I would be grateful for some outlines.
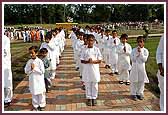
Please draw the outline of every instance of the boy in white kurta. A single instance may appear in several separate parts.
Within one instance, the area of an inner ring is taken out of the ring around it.
[[[29,48],[29,53],[31,57],[31,59],[29,59],[24,69],[26,74],[29,76],[29,89],[32,95],[32,104],[35,110],[43,110],[46,105],[46,100],[45,91],[46,93],[44,78],[44,71],[45,73],[44,65],[42,61],[42,60],[37,57],[38,49],[38,47],[37,46],[33,46]]]
[[[96,105],[96,99],[98,95],[98,82],[100,82],[100,78],[99,63],[101,63],[102,57],[102,56],[99,49],[93,45],[94,43],[94,39],[95,39],[93,35],[88,35],[88,47],[83,50],[81,54],[81,63],[83,63],[83,66],[82,79],[85,83],[86,89],[86,97],[88,100],[86,104],[89,106],[94,105],[92,106]]]
[[[123,80],[124,81],[126,82],[126,86],[127,85],[131,84],[129,82],[129,71],[131,68],[130,61],[130,57],[132,50],[131,46],[129,46],[131,45],[127,43],[128,37],[128,35],[126,34],[122,34],[121,37],[121,42],[118,46],[117,48],[118,58],[119,62],[118,60],[118,69],[120,74],[119,77],[119,83],[122,84],[123,84]]]
[[[10,38],[8,38],[5,34],[3,37],[3,53],[2,51],[3,55],[3,71],[4,87],[4,104],[8,106],[10,104],[12,100],[13,95],[13,91],[12,76],[11,63],[11,59],[10,44]]]
[[[162,35],[162,36],[159,43],[156,53],[156,60],[158,65],[158,69],[159,69],[157,73],[158,80],[159,84],[158,85],[160,89],[160,110],[163,111],[164,111],[164,84],[165,80],[164,73],[164,35]]]
[[[110,34],[110,30],[105,30],[105,34],[106,36],[104,38],[104,53],[103,51],[104,55],[103,57],[105,62],[105,67],[106,69],[110,68],[110,58],[109,60],[110,56],[109,45],[110,39],[112,39],[112,36]]]
[[[118,31],[114,30],[112,32],[112,37],[109,42],[108,44],[109,52],[110,53],[109,56],[109,61],[111,65],[111,71],[113,72],[110,73],[111,75],[116,74],[118,75],[118,54],[116,50],[120,42],[120,40],[117,36],[117,32]]]
[[[146,62],[149,55],[148,49],[144,48],[144,38],[141,36],[140,35],[137,39],[138,46],[132,50],[131,57],[132,64],[132,68],[130,74],[130,89],[133,100],[137,101],[137,98],[141,100],[143,100],[144,96],[143,95],[145,83],[149,83],[149,80],[147,76],[145,66],[145,62]]]

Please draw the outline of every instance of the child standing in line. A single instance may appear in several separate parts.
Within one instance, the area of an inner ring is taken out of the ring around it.
[[[144,38],[141,36],[140,35],[137,39],[138,46],[135,48],[133,50],[131,54],[132,68],[130,74],[130,88],[132,99],[136,101],[137,99],[137,98],[141,100],[143,100],[144,97],[143,92],[144,94],[144,89],[145,83],[149,83],[149,82],[146,72],[145,66],[145,62],[146,62],[149,55],[148,49],[144,48]]]
[[[45,48],[48,50],[48,55],[47,56],[50,60],[51,58],[51,79],[54,79],[56,74],[56,58],[55,54],[56,50],[55,52],[56,47],[55,49],[55,43],[54,43],[52,39],[51,41],[52,37],[52,34],[49,32],[48,32],[45,37],[45,42],[42,43],[40,47],[40,49]]]
[[[103,53],[104,51],[104,56],[103,56],[105,63],[105,67],[106,69],[110,68],[110,53],[108,44],[109,44],[110,39],[112,39],[112,36],[110,34],[110,30],[106,29],[108,30],[105,30],[105,34],[104,43],[104,49]]]
[[[121,43],[119,44],[117,48],[118,58],[119,62],[118,60],[118,69],[120,74],[119,79],[119,83],[122,84],[123,84],[123,81],[127,82],[126,83],[126,85],[129,85],[130,84],[129,79],[129,71],[131,68],[130,61],[130,57],[132,50],[131,46],[129,46],[131,45],[127,43],[128,37],[128,35],[126,34],[122,34],[120,40],[121,38]]]
[[[88,45],[86,49],[82,51],[81,56],[81,63],[83,63],[83,66],[82,79],[85,83],[86,89],[86,98],[88,99],[86,104],[89,106],[95,106],[97,104],[96,101],[98,94],[98,82],[100,82],[100,77],[99,64],[101,63],[102,57],[101,53],[100,52],[99,48],[95,47],[94,44],[95,40],[94,35],[88,35],[88,43],[87,41]]]
[[[45,70],[44,77],[46,90],[47,94],[49,90],[49,89],[51,86],[52,85],[50,77],[51,76],[49,71],[50,71],[51,62],[50,61],[47,57],[48,51],[46,48],[42,48],[41,50],[40,48],[40,53],[41,59],[43,62]]]
[[[29,89],[32,95],[32,104],[34,108],[34,110],[44,110],[44,109],[46,105],[46,98],[45,94],[46,90],[45,89],[44,76],[45,68],[44,70],[44,65],[42,61],[42,60],[37,57],[38,52],[38,48],[37,46],[33,46],[29,48],[29,53],[31,57],[31,59],[29,59],[24,69],[26,74],[29,76]]]
[[[117,32],[118,31],[114,30],[112,32],[112,37],[109,42],[108,46],[109,48],[109,53],[110,53],[109,57],[109,61],[111,65],[111,69],[113,71],[109,74],[112,75],[114,74],[119,75],[118,72],[118,54],[116,50],[120,42],[120,40],[117,36]]]
[[[84,43],[81,47],[80,56],[82,52],[82,51],[86,49],[84,48],[87,48],[87,39],[88,35],[86,34],[85,33],[83,37]],[[83,65],[83,63],[80,63],[80,71],[81,79],[82,79]],[[81,81],[83,91],[84,89],[85,91],[85,85],[84,81]]]

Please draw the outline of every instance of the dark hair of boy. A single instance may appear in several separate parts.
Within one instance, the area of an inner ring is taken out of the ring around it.
[[[113,30],[112,33],[116,32],[117,34],[117,31],[115,30]]]
[[[108,29],[105,30],[106,33],[111,31]]]
[[[52,37],[52,36],[51,32],[48,32],[45,36],[45,38],[49,39],[50,41]]]
[[[90,34],[89,34],[87,38],[90,39],[88,38],[93,38],[95,41],[95,39],[94,35]]]
[[[84,33],[83,32],[79,32],[79,36],[84,36]]]
[[[120,38],[120,39],[123,38],[128,39],[128,35],[126,34],[122,34]]]
[[[142,40],[144,41],[144,37],[142,36],[138,36],[137,39],[137,41]]]
[[[104,29],[101,29],[100,32],[104,32]]]
[[[35,53],[39,52],[38,51],[38,46],[32,46],[28,49],[30,50],[34,50]]]
[[[40,53],[47,53],[49,51],[45,48],[41,48],[43,49],[40,49]]]

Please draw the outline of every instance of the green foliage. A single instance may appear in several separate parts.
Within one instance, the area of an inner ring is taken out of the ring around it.
[[[10,24],[52,24],[58,22],[64,22],[66,21],[66,17],[72,17],[74,20],[74,22],[83,23],[95,23],[114,22],[137,21],[153,21],[156,19],[158,19],[162,21],[164,20],[164,5],[160,4],[108,4],[67,4],[69,5],[61,4],[5,4],[4,7],[4,15],[5,25]]]

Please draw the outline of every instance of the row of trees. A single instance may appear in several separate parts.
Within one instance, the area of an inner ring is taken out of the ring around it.
[[[65,4],[15,4],[5,4],[4,7],[4,19],[5,24],[31,24],[35,23],[36,24],[40,23],[43,24],[47,23],[66,22],[66,17],[72,17],[74,21],[74,22],[83,23],[93,23],[110,22],[114,22],[135,21],[152,21],[156,19],[161,20],[165,19],[164,18],[164,5],[162,4]]]

